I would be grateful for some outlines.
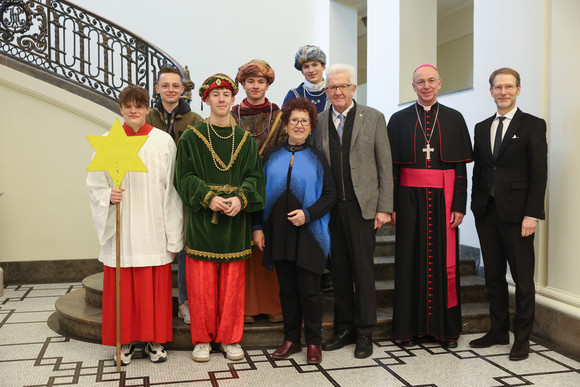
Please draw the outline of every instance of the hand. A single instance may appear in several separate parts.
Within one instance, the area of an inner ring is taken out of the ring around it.
[[[391,222],[390,222],[392,226],[396,226],[396,212],[393,212],[391,216]]]
[[[265,236],[263,230],[256,230],[252,232],[253,237],[253,241],[256,246],[262,251],[264,250],[265,244]]]
[[[374,229],[376,229],[380,228],[385,224],[389,222],[391,222],[391,214],[387,212],[377,212],[375,216],[374,223]]]
[[[526,237],[531,235],[535,232],[537,225],[537,220],[531,218],[525,217],[523,218],[522,224],[521,235],[522,237]]]
[[[122,199],[123,193],[125,190],[126,189],[121,189],[113,188],[111,191],[110,199],[110,203],[115,204],[120,203]]]
[[[224,199],[223,197],[219,196],[214,196],[211,200],[209,204],[209,207],[212,211],[217,212],[221,212],[223,213],[230,208],[230,204],[228,203],[229,199]]]
[[[288,213],[288,217],[287,219],[295,226],[301,226],[305,224],[305,215],[303,211],[299,209],[300,210],[295,210]]]
[[[232,217],[236,216],[240,211],[241,209],[241,202],[239,198],[234,196],[230,198],[226,199],[225,203],[229,203],[228,204],[229,207],[224,211],[224,214],[229,216]]]
[[[450,213],[452,214],[451,215],[450,218],[451,228],[455,228],[459,226],[462,222],[464,215],[463,213],[454,211]]]

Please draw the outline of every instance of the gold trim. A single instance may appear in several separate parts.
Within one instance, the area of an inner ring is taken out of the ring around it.
[[[228,194],[234,193],[238,188],[238,187],[231,186],[228,184],[224,185],[208,185],[208,187],[209,187],[217,193],[218,192]]]
[[[227,167],[215,152],[210,145],[208,139],[200,133],[197,129],[193,127],[191,128],[198,137],[203,141],[215,160],[219,163],[221,167],[225,169]],[[232,157],[230,168],[234,163],[238,156],[240,152],[242,147],[246,140],[249,134],[249,132],[244,131],[244,135]]]
[[[205,196],[203,201],[200,203],[203,207],[208,208],[209,206],[209,200],[211,195],[215,193],[214,192],[210,190]]]
[[[248,203],[247,199],[244,193],[243,189],[240,189],[238,193],[237,193],[240,198],[241,198],[243,202],[242,204],[242,208],[240,209],[245,209],[247,207]]]
[[[236,258],[242,258],[247,255],[247,256],[251,255],[251,248],[240,252],[230,253],[215,253],[196,250],[191,249],[186,246],[185,249],[187,253],[194,254],[198,256],[213,259],[221,259],[226,260]]]

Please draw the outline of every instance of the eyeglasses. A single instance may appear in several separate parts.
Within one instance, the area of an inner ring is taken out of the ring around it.
[[[438,80],[434,78],[432,78],[426,81],[424,80],[420,80],[416,82],[414,82],[419,88],[423,87],[426,83],[430,86],[434,86]]]
[[[288,121],[294,126],[296,126],[300,123],[302,126],[306,126],[310,124],[310,120],[308,119],[302,119],[300,120],[296,118],[292,118]]]
[[[341,90],[343,92],[347,90],[348,88],[352,86],[352,84],[348,84],[346,85],[342,85],[336,86],[326,87],[326,91],[327,90],[333,93],[337,91],[337,90]]]
[[[510,93],[516,90],[517,87],[514,85],[506,85],[502,86],[496,86],[492,87],[493,91],[496,93],[500,93],[505,89],[507,93],[508,92]]]
[[[162,84],[158,86],[163,90],[167,90],[171,89],[180,90],[182,86],[182,84]]]

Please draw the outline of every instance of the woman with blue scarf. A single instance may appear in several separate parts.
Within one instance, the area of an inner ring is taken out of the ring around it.
[[[266,206],[260,219],[255,221],[253,236],[254,242],[263,252],[263,265],[270,267],[275,266],[280,287],[280,298],[284,320],[284,342],[271,356],[276,359],[284,359],[301,350],[301,326],[304,319],[305,341],[307,348],[307,362],[312,365],[322,362],[321,343],[322,309],[322,295],[320,280],[330,253],[329,212],[336,202],[336,192],[329,166],[322,154],[308,144],[308,138],[317,121],[317,111],[315,106],[306,98],[296,98],[282,107],[282,124],[288,132],[288,141],[272,149],[264,159],[264,171],[266,179]]]

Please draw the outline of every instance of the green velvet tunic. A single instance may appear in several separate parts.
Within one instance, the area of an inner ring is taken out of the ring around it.
[[[229,164],[232,153],[232,138],[221,139],[209,128],[210,137],[208,137],[208,125],[204,122],[200,122],[184,132],[178,144],[174,184],[188,211],[188,218],[186,232],[186,251],[189,258],[217,262],[227,262],[244,259],[251,255],[252,228],[250,213],[263,210],[265,202],[265,183],[262,165],[258,152],[256,143],[249,134],[239,127],[235,126],[234,163],[228,171],[220,171],[215,164],[224,169]],[[236,196],[241,200],[242,210],[234,217],[214,212],[209,207],[210,200],[216,195],[226,198]],[[232,133],[231,127],[221,127],[213,126],[218,135],[225,138]]]

